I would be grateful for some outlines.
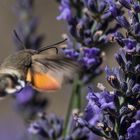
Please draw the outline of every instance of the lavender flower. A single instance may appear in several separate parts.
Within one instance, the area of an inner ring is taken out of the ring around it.
[[[62,19],[66,21],[68,25],[68,29],[71,34],[76,40],[77,41],[81,43],[82,45],[90,47],[95,47],[99,45],[100,46],[104,45],[106,43],[110,42],[111,38],[111,36],[110,36],[112,32],[119,28],[119,26],[117,23],[114,27],[110,28],[107,28],[109,24],[113,19],[110,12],[106,14],[106,11],[107,5],[105,0],[94,0],[96,1],[90,0],[79,0],[75,1],[61,0],[60,5],[60,17],[59,15],[57,19]]]
[[[34,91],[33,88],[29,85],[27,85],[22,91],[16,94],[16,99],[19,104],[25,104],[29,102],[31,100],[32,100],[33,97],[35,93],[35,89]]]
[[[61,7],[60,5],[59,9],[61,12],[61,13],[57,18],[58,20],[62,19],[66,20],[70,20],[71,16],[72,12],[71,14],[70,5],[70,1],[66,0],[65,0],[61,2]]]
[[[81,98],[80,96],[81,92],[82,84],[84,85],[88,84],[92,81],[94,77],[101,73],[102,69],[100,67],[102,60],[103,54],[99,48],[112,41],[112,35],[113,31],[116,31],[120,26],[119,24],[115,24],[113,28],[109,28],[109,24],[112,20],[113,22],[113,17],[110,13],[106,13],[106,9],[108,6],[105,0],[94,0],[96,1],[91,0],[85,1],[87,0],[78,0],[74,1],[62,0],[60,2],[60,15],[56,18],[59,20],[63,19],[67,22],[68,26],[68,30],[72,37],[70,35],[68,36],[67,47],[64,48],[64,53],[65,53],[67,57],[71,58],[75,61],[76,61],[80,64],[82,71],[78,76],[79,76],[78,82],[74,85],[73,89],[72,97],[77,96],[77,108],[81,109],[81,103],[80,105]],[[69,118],[70,113],[69,115],[65,118]],[[71,103],[71,101],[75,99],[72,98],[70,102]],[[99,114],[100,110],[99,108],[98,112]],[[69,105],[72,106],[71,104]]]
[[[88,103],[85,110],[84,115],[82,120],[86,122],[87,123],[82,125],[88,128],[94,133],[97,135],[107,138],[111,137],[111,135],[115,135],[113,136],[116,137],[116,135],[113,128],[113,122],[116,120],[113,117],[117,115],[116,109],[114,101],[115,101],[116,97],[115,93],[107,91],[103,91],[100,93],[94,93],[90,88],[90,90],[87,96]],[[76,121],[81,127],[81,121],[76,120]]]
[[[140,136],[140,120],[135,121],[137,122],[131,124],[131,125],[127,130],[128,136],[128,140],[139,140]]]
[[[67,46],[64,50],[65,54],[69,57],[72,58],[79,63],[82,64],[83,73],[79,76],[85,85],[85,83],[90,83],[94,77],[101,73],[102,69],[101,70],[100,66],[102,62],[102,54],[103,54],[99,48],[99,46],[102,50],[102,46],[104,46],[108,43],[112,42],[112,33],[116,31],[120,26],[119,24],[115,24],[111,29],[109,26],[110,22],[112,22],[114,18],[113,17],[110,12],[105,12],[108,7],[106,0],[79,0],[73,1],[65,0],[61,0],[59,10],[60,8],[60,15],[56,18],[59,20],[64,20],[67,22],[68,26],[68,30],[72,36],[68,36]]]
[[[35,116],[40,112],[44,111],[45,110],[47,105],[48,105],[48,100],[40,95],[41,94],[36,91],[31,88],[33,87],[30,87],[26,86],[21,92],[17,93],[16,92],[15,99],[16,99],[15,103],[15,107],[16,111],[18,111],[22,117],[25,122],[29,122],[28,121],[33,119],[37,117]]]
[[[106,0],[108,7],[108,12],[110,12],[118,24],[125,30],[125,35],[118,31],[118,32],[114,33],[114,39],[121,47],[115,55],[115,57],[120,67],[111,69],[108,67],[105,68],[106,78],[110,85],[112,86],[113,90],[112,92],[107,91],[103,87],[103,91],[95,94],[93,91],[87,94],[88,104],[84,113],[86,115],[82,118],[78,117],[76,121],[81,125],[91,129],[91,133],[92,132],[105,138],[105,139],[122,140],[132,140],[136,139],[136,140],[140,139],[139,132],[140,134],[139,116],[140,104],[139,106],[140,94],[139,67],[140,66],[139,62],[139,41],[140,43],[139,36],[139,9],[138,11],[140,5],[138,1],[128,1],[124,0],[114,1]],[[126,8],[126,12],[128,11],[129,16],[125,18],[122,8]],[[103,107],[105,103],[105,110]],[[107,93],[104,97],[104,93]],[[78,121],[82,119],[84,121]],[[108,96],[110,94],[113,96]],[[107,101],[105,97],[109,100]],[[137,6],[137,10],[135,9]],[[102,103],[102,99],[104,99]]]
[[[45,139],[50,139],[55,140],[53,139],[62,140],[72,140],[79,139],[77,140],[89,139],[89,140],[93,138],[93,134],[90,133],[89,129],[85,127],[79,127],[81,128],[73,127],[75,128],[71,129],[71,132],[65,136],[63,136],[64,130],[65,132],[63,125],[63,121],[62,119],[57,117],[57,116],[53,114],[49,115],[44,114],[46,113],[41,113],[36,121],[32,122],[29,126],[28,130],[29,134],[38,139],[44,140]]]
[[[15,8],[15,12],[18,18],[18,23],[16,29],[17,32],[21,41],[23,42],[27,49],[36,49],[40,47],[41,47],[41,45],[43,37],[42,35],[38,35],[37,36],[36,31],[38,24],[38,20],[33,14],[33,12],[34,0],[17,0],[17,2]],[[21,47],[23,44],[17,40],[18,39],[14,37],[15,43],[17,47],[18,51],[19,50],[23,48]]]
[[[70,38],[67,41],[68,46],[67,47],[63,49],[65,54],[66,54],[67,57],[71,58],[75,61],[77,61],[77,63],[81,64],[81,68],[83,69],[83,73],[80,75],[84,75],[80,77],[82,78],[80,79],[82,79],[84,83],[89,83],[89,82],[94,76],[98,75],[101,71],[101,69],[98,69],[98,68],[102,62],[102,57],[101,50],[97,48],[94,47],[90,48],[83,47],[80,43],[77,43],[76,47],[73,42],[72,42]],[[86,73],[86,77],[85,75]]]
[[[109,110],[111,113],[114,109],[115,112],[114,97],[114,95],[112,95],[108,92],[107,91],[103,91],[103,92],[99,94],[97,93],[92,92],[94,91],[90,91],[87,96],[88,104],[86,108],[86,110],[85,110],[87,115],[86,116],[87,119],[91,125],[95,125],[100,122],[103,118],[104,116],[103,111]]]
[[[23,46],[27,48],[25,49],[37,49],[42,46],[41,45],[43,37],[42,35],[37,35],[36,32],[38,26],[38,22],[37,18],[33,15],[34,1],[35,0],[17,0],[14,10],[18,18],[18,23],[16,29],[16,31],[19,37],[22,42],[19,41],[15,35],[14,38],[14,39],[17,51],[23,49]],[[47,100],[44,98],[42,98],[40,94],[36,91],[29,85],[28,84],[25,88],[18,93],[15,94],[16,103],[15,101],[16,110],[21,113],[24,120],[26,122],[29,120],[34,118],[38,112],[40,112],[44,110],[47,104]]]
[[[28,129],[28,132],[37,136],[41,138],[42,136],[42,138],[51,139],[60,139],[61,135],[62,135],[63,125],[63,121],[53,114],[48,116],[47,118],[45,115],[46,114],[39,114],[39,119],[35,122],[31,123]]]

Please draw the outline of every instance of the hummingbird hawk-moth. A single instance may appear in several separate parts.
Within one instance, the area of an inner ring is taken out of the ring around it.
[[[19,91],[23,88],[24,88],[27,83],[29,83],[36,89],[40,91],[56,90],[60,88],[63,80],[65,76],[67,77],[74,69],[75,66],[76,68],[76,63],[72,60],[68,58],[64,55],[63,54],[58,52],[59,51],[57,47],[53,47],[55,46],[65,41],[66,40],[59,42],[49,46],[47,46],[43,48],[39,48],[38,50],[28,49],[24,49],[17,52],[9,56],[1,63],[0,68],[0,97],[2,97],[8,94],[11,94]],[[55,48],[57,52],[51,51],[47,51],[49,50],[53,50],[50,48]],[[14,32],[16,36],[19,40],[21,43],[21,41],[18,37],[16,32]]]

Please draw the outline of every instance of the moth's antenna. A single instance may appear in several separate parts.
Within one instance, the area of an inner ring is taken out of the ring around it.
[[[13,32],[15,36],[22,46],[24,50],[25,48],[26,50],[26,47],[24,43],[22,42],[24,41],[20,41],[22,40],[18,37],[20,36],[18,35],[16,30],[13,30]]]
[[[46,50],[54,48],[56,49],[56,53],[58,53],[58,48],[56,47],[55,46],[60,44],[66,41],[68,39],[64,39],[64,40],[58,42],[51,45],[49,45],[45,47],[38,49],[38,53],[39,53]]]

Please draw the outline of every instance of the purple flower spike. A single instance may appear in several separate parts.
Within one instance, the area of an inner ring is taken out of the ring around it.
[[[112,70],[108,67],[105,68],[106,76],[107,80],[113,88],[119,88],[120,86],[120,80],[119,82],[120,76],[120,70],[118,69],[112,69]]]
[[[138,2],[135,2],[133,6],[133,7],[135,11],[135,12],[139,13],[140,11],[140,4],[139,6]]]
[[[98,67],[102,62],[101,50],[98,48],[94,48],[96,47],[89,48],[85,47],[79,43],[73,43],[71,39],[69,38],[68,37],[67,43],[67,47],[63,48],[63,50],[65,54],[67,57],[72,59],[81,65],[81,67],[86,74],[87,72],[87,75],[93,74],[94,71],[99,71],[99,73],[101,72],[99,67],[98,69]],[[83,82],[84,80],[83,81],[85,74],[82,78]],[[86,81],[88,81],[89,78],[88,77]]]
[[[132,53],[136,51],[136,47],[137,43],[135,40],[129,39],[125,39],[123,40],[125,47],[125,48],[128,53]]]
[[[87,96],[88,103],[86,108],[85,117],[86,115],[86,120],[89,121],[90,124],[93,125],[97,125],[97,123],[101,121],[103,118],[103,113],[106,109],[113,110],[115,109],[114,100],[114,95],[111,95],[109,92],[105,91],[104,91],[100,93],[96,92],[98,93],[93,92],[90,88],[90,90]]]
[[[60,15],[56,18],[59,20],[63,19],[64,20],[68,20],[69,22],[69,18],[70,19],[72,15],[70,7],[70,2],[67,0],[62,0],[61,2],[61,6],[59,7],[60,13]]]
[[[35,1],[33,0],[15,0],[17,1],[15,6],[14,9],[18,18],[18,22],[15,30],[16,30],[18,36],[17,38],[15,34],[14,37],[14,39],[17,52],[18,51],[23,49],[23,45],[25,49],[31,49],[35,50],[39,49],[42,45],[41,45],[44,38],[44,35],[38,35],[36,31],[37,31],[38,23],[38,19],[35,15],[34,17],[34,7]],[[47,104],[47,99],[43,97],[44,98],[40,97],[43,96],[29,85],[28,85],[18,93],[15,94],[16,101],[15,105],[16,109],[21,115],[24,121],[27,122],[33,118],[36,117],[37,113],[44,110]]]
[[[131,4],[129,0],[119,0],[120,3],[125,7],[131,10]]]
[[[135,121],[137,122],[132,123],[130,127],[127,129],[128,139],[129,140],[139,140],[140,138],[140,120]]]
[[[130,25],[126,18],[123,16],[119,16],[116,18],[119,24],[123,27],[127,29],[130,28]]]
[[[118,16],[118,10],[116,6],[115,5],[111,5],[109,9],[109,10],[114,17]]]
[[[22,104],[26,104],[27,103],[33,98],[35,90],[34,92],[34,89],[29,85],[26,86],[26,87],[22,89],[19,93],[16,94],[16,99],[18,103]]]

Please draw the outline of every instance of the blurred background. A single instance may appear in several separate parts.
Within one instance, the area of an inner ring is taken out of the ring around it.
[[[46,35],[45,41],[43,42],[43,46],[54,43],[61,40],[62,39],[61,35],[67,31],[67,28],[65,23],[61,21],[57,21],[56,18],[59,14],[58,9],[58,5],[55,1],[51,0],[36,0],[35,9],[34,8],[35,14],[38,18],[39,16],[40,22],[39,30],[38,32]],[[0,61],[1,61],[15,50],[12,36],[12,32],[15,27],[17,23],[17,18],[15,15],[13,8],[16,1],[17,0],[1,0],[0,3]],[[11,97],[7,97],[5,100],[1,100],[0,103],[0,138],[3,140],[12,140],[10,139],[18,140],[21,135],[24,128],[23,122],[18,113],[15,112],[14,107],[13,99]],[[64,117],[67,109],[70,95],[71,91],[71,86],[69,85],[65,85],[61,90],[56,93],[49,93],[45,96],[49,99],[50,103],[47,112],[53,112],[60,116]],[[105,63],[110,66],[115,65],[117,64],[113,58],[113,54],[117,48],[113,47],[112,47],[107,48]],[[105,75],[103,74],[97,79],[99,80],[95,79],[93,88],[94,87],[96,86],[98,82],[102,83],[107,86],[108,85],[106,81],[105,80]],[[107,62],[106,60],[111,60]]]

